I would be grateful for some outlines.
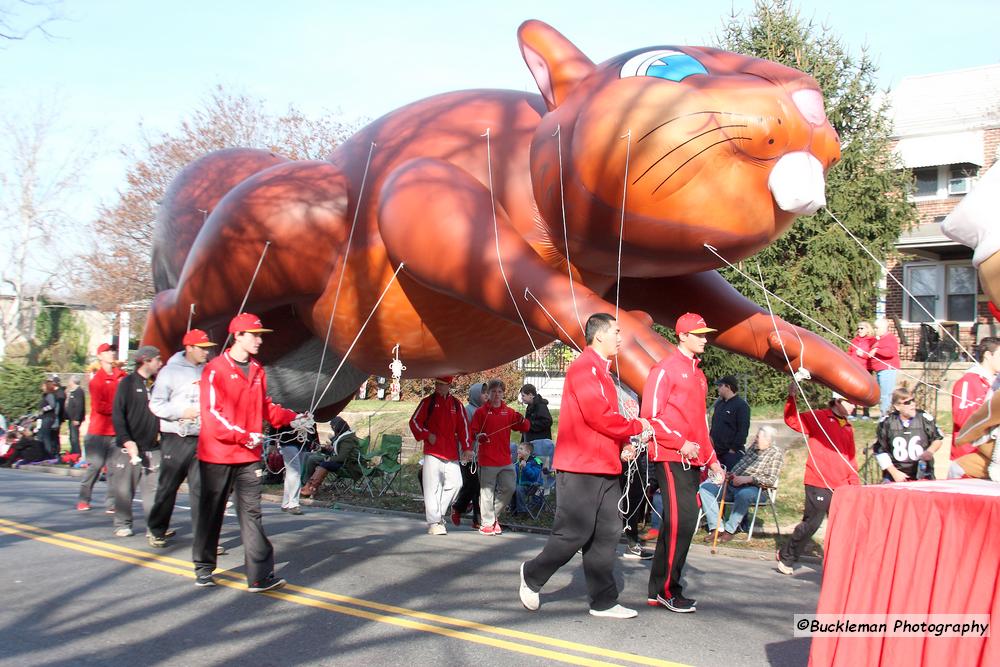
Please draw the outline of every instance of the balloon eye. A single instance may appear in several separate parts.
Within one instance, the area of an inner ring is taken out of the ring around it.
[[[695,58],[682,52],[674,50],[658,50],[637,55],[629,59],[622,68],[620,78],[644,76],[649,76],[678,82],[689,76],[697,74],[708,74],[707,69]]]

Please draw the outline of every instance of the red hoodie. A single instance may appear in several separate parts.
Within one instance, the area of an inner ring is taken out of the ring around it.
[[[589,347],[568,367],[561,402],[557,445],[552,467],[560,471],[605,475],[617,475],[621,473],[621,450],[630,436],[642,433],[642,423],[637,419],[629,419],[618,412],[617,390],[609,371],[610,362]]]
[[[97,370],[88,385],[91,403],[91,409],[88,430],[88,435],[109,436],[116,436],[112,420],[113,407],[117,386],[121,379],[127,376],[121,368],[113,367],[110,374],[105,372],[102,367]]]
[[[871,358],[870,369],[876,372],[889,369],[900,369],[900,363],[899,350],[900,344],[898,339],[893,333],[886,333],[885,335],[878,337],[872,345],[871,350],[875,356]]]
[[[436,391],[420,401],[409,423],[411,431],[416,439],[424,443],[424,454],[433,456],[444,461],[456,461],[459,457],[459,447],[463,451],[472,451],[465,408],[451,393],[442,398]],[[428,439],[433,432],[436,441],[432,445]],[[435,407],[430,409],[432,399]]]
[[[875,341],[874,336],[855,336],[851,341],[847,351],[853,361],[869,372],[873,369],[874,360],[866,355],[871,350]],[[859,349],[865,356],[858,356]]]
[[[697,357],[688,357],[676,346],[673,351],[654,366],[649,375],[643,393],[640,415],[650,420],[654,430],[654,439],[647,444],[648,459],[659,462],[681,462],[680,449],[687,440],[699,445],[698,455],[689,462],[698,466],[709,465],[715,458],[715,451],[709,436],[706,414],[707,380],[699,367],[700,361]]]
[[[207,463],[236,465],[261,461],[261,445],[248,448],[252,433],[262,434],[264,418],[276,429],[289,424],[296,416],[295,412],[272,402],[267,393],[265,372],[262,366],[251,356],[246,377],[227,351],[207,363],[202,373],[200,399],[201,425],[197,450],[198,459]]]
[[[473,439],[482,432],[487,437],[479,441],[478,462],[480,466],[497,467],[512,465],[510,447],[512,429],[523,432],[530,431],[531,422],[501,401],[500,407],[493,407],[491,403],[487,403],[476,410],[471,423]]]
[[[981,366],[976,365],[965,374],[952,387],[953,436],[957,436],[961,429],[972,415],[992,394],[992,380]],[[978,451],[977,447],[971,443],[957,446],[953,443],[950,458],[954,460],[964,455]]]
[[[860,480],[857,470],[855,444],[853,428],[847,420],[838,417],[829,409],[822,409],[798,413],[794,396],[789,396],[786,403],[784,416],[786,424],[794,430],[805,434],[808,439],[808,453],[803,484],[816,487],[834,489],[847,485],[860,485]]]

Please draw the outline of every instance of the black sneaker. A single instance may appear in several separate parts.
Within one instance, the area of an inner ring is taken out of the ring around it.
[[[657,596],[658,602],[670,610],[679,613],[692,613],[696,611],[696,608],[692,601],[681,597],[673,597],[665,600],[661,597]]]
[[[633,544],[625,546],[623,558],[628,559],[632,559],[645,560],[653,558],[653,552],[642,548],[639,544]]]
[[[248,587],[248,591],[256,593],[270,591],[279,589],[286,585],[286,580],[277,578],[272,574],[262,581],[256,582],[252,585]]]
[[[196,574],[195,586],[200,587],[212,587],[217,585],[216,582],[211,574]]]
[[[682,595],[676,595],[675,599],[682,602],[690,604],[691,607],[696,607],[697,603],[696,599],[687,598]]]

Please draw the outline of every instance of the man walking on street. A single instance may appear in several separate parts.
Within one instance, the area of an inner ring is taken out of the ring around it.
[[[196,586],[205,587],[217,585],[212,575],[217,563],[217,550],[227,498],[234,488],[242,542],[244,546],[247,584],[249,592],[263,592],[283,587],[286,582],[274,575],[274,550],[263,529],[261,507],[263,423],[265,418],[275,429],[296,421],[297,414],[273,402],[268,395],[264,368],[253,356],[258,352],[263,340],[261,334],[269,332],[255,315],[243,312],[230,322],[228,330],[233,336],[233,346],[205,366],[202,376],[200,396],[201,418],[197,455],[200,463],[201,490],[193,548]]]
[[[559,436],[553,467],[558,470],[556,481],[558,502],[551,534],[542,552],[533,559],[521,564],[519,593],[522,604],[532,612],[540,607],[539,591],[556,571],[564,565],[582,548],[584,570],[590,601],[590,614],[599,617],[625,619],[635,617],[638,613],[617,603],[618,592],[614,577],[616,547],[621,529],[618,502],[621,495],[619,484],[622,457],[629,458],[636,454],[628,443],[629,437],[648,431],[650,423],[644,419],[629,419],[618,412],[617,390],[609,371],[612,357],[619,352],[622,342],[618,323],[611,314],[597,313],[589,318],[585,326],[586,350],[568,367],[561,405]]]
[[[197,523],[200,483],[199,463],[196,456],[200,421],[200,380],[211,347],[216,346],[201,329],[192,329],[186,333],[183,339],[184,350],[174,354],[157,376],[150,401],[150,409],[160,420],[162,458],[156,497],[147,517],[147,538],[151,546],[161,548],[166,546],[166,539],[172,532],[169,528],[178,489],[186,478],[193,525]]]
[[[423,442],[424,459],[422,473],[423,490],[428,533],[432,535],[446,535],[447,531],[443,518],[452,506],[462,485],[462,476],[459,461],[468,462],[472,457],[472,448],[465,408],[449,391],[454,377],[444,376],[435,379],[435,390],[419,403],[409,423],[411,431],[418,442]]]
[[[153,378],[162,366],[159,350],[152,346],[141,346],[137,352],[135,360],[135,371],[122,379],[116,390],[112,418],[115,430],[117,447],[113,451],[108,467],[114,468],[113,485],[115,504],[115,536],[128,537],[134,534],[132,529],[133,519],[132,505],[136,487],[140,487],[144,511],[147,517],[155,498],[160,461],[158,420],[149,408],[149,387]]]
[[[122,370],[114,365],[114,351],[108,343],[102,343],[97,349],[97,355],[100,366],[89,382],[89,389],[91,408],[88,431],[84,441],[84,455],[88,466],[82,480],[76,510],[81,511],[89,511],[93,487],[103,468],[108,462],[115,446],[115,433],[112,418],[114,399],[118,384],[126,375]],[[113,466],[107,465],[107,512],[113,513],[113,495],[112,490]]]
[[[709,438],[706,417],[707,380],[700,368],[698,355],[704,352],[708,333],[714,332],[699,314],[687,313],[677,319],[675,327],[678,339],[677,347],[652,368],[643,393],[640,415],[649,419],[653,427],[653,441],[647,449],[648,458],[654,462],[654,469],[663,500],[662,523],[653,558],[649,580],[647,604],[651,606],[663,606],[674,612],[689,613],[696,611],[696,600],[683,596],[680,580],[696,524],[698,512],[697,498],[702,466],[708,465],[717,476],[723,473]]]

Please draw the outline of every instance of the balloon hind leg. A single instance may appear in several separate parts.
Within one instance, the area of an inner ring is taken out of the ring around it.
[[[143,338],[144,342],[160,346],[164,351],[176,349],[185,330],[191,304],[196,306],[194,325],[205,328],[225,323],[239,311],[241,303],[246,299],[245,311],[268,310],[282,305],[309,302],[323,292],[346,246],[349,228],[345,222],[349,198],[346,179],[336,167],[326,162],[295,162],[281,164],[262,171],[245,180],[225,196],[205,222],[188,254],[176,288],[160,292],[154,300]],[[250,291],[250,285],[259,263],[259,271]],[[261,260],[265,246],[269,247],[265,258]]]

